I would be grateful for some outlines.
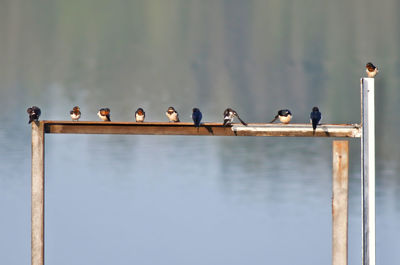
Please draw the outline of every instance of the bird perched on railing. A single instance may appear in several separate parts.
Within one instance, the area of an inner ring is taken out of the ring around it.
[[[172,107],[172,106],[168,108],[166,112],[166,116],[167,116],[170,122],[180,122],[179,117],[179,116],[176,110]]]
[[[223,126],[231,125],[231,124],[233,121],[234,117],[237,117],[240,122],[244,125],[247,126],[247,122],[246,124],[239,116],[236,111],[230,108],[228,108],[224,111],[223,116],[224,114],[224,119]]]
[[[370,62],[369,61],[366,65],[366,72],[368,77],[370,78],[374,78],[377,74],[379,71],[377,67],[375,66]]]
[[[27,109],[27,113],[29,114],[29,119],[28,123],[30,124],[33,121],[38,121],[40,114],[41,116],[41,111],[39,107],[35,106],[33,106]]]
[[[198,108],[193,108],[192,118],[194,123],[194,126],[198,128],[200,125],[201,120],[202,118],[202,114]]]
[[[80,119],[81,115],[80,109],[79,106],[76,106],[72,108],[74,109],[70,111],[70,114],[72,121],[78,121]]]
[[[97,114],[102,121],[111,121],[110,116],[110,109],[108,108],[101,108],[98,112]]]
[[[136,122],[143,122],[145,118],[145,113],[143,109],[144,108],[138,108],[135,113],[135,118]]]
[[[313,131],[313,135],[315,135],[315,133],[317,126],[319,123],[322,117],[321,112],[320,112],[318,107],[313,107],[312,112],[310,114],[310,122],[312,123]]]
[[[278,117],[281,123],[287,124],[291,121],[292,117],[292,113],[287,109],[281,109],[283,110],[279,110],[278,113],[275,117],[270,123],[272,123],[278,119]]]

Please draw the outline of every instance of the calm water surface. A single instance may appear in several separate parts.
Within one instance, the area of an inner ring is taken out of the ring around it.
[[[225,107],[232,106],[245,121],[264,122],[271,120],[278,108],[292,109],[295,122],[307,122],[312,105],[320,106],[326,123],[359,122],[359,82],[365,61],[373,60],[382,70],[376,79],[377,95],[377,264],[400,264],[400,178],[399,173],[400,149],[396,143],[400,130],[399,111],[400,87],[398,50],[400,39],[397,1],[386,0],[366,6],[354,0],[344,7],[340,3],[276,1],[180,1],[103,1],[32,1],[28,3],[17,0],[0,3],[0,52],[0,148],[2,156],[0,163],[0,256],[3,264],[30,264],[30,128],[27,123],[26,107],[34,105],[42,107],[43,119],[69,119],[68,112],[74,105],[80,105],[83,113],[82,120],[97,120],[97,108],[109,106],[114,121],[132,120],[134,110],[140,106],[145,108],[148,120],[165,121],[165,109],[171,105],[177,107],[183,121],[190,121],[191,107],[202,109],[204,121],[220,121]],[[331,139],[212,137],[72,135],[46,135],[46,264],[159,264],[278,264],[330,264],[331,258]],[[359,140],[350,140],[349,264],[361,264],[360,174]],[[370,27],[365,28],[367,17]]]

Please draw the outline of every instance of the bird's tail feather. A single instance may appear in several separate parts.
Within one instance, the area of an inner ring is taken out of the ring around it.
[[[279,115],[276,115],[272,121],[269,122],[272,123],[274,122],[278,119]]]
[[[313,130],[313,135],[315,135],[315,133],[318,123],[313,122],[312,124]]]
[[[247,126],[247,123],[246,123],[237,115],[238,120],[245,126]]]

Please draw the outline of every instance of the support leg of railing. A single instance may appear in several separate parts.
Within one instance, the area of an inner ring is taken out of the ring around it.
[[[332,265],[348,265],[348,178],[349,156],[349,152],[348,141],[333,141],[333,163],[332,208]]]
[[[32,122],[32,164],[31,195],[31,265],[44,265],[44,122]]]
[[[362,110],[362,125],[361,148],[361,159],[362,163],[361,168],[362,173],[361,180],[362,204],[362,255],[363,265],[375,265],[375,185],[375,123],[374,88],[374,78],[361,78]]]

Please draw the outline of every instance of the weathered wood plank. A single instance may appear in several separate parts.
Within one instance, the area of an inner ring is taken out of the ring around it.
[[[31,196],[31,265],[44,265],[44,122],[32,122],[32,165]]]
[[[142,123],[132,122],[83,122],[61,121],[42,121],[45,125],[45,133],[81,134],[122,134],[145,135],[198,135],[221,136],[286,136],[307,137],[349,137],[356,138],[361,136],[360,126],[356,124],[330,124],[322,125],[318,127],[314,136],[312,128],[310,124],[283,124],[253,123],[248,126],[244,126],[240,124],[234,124],[229,127],[225,127],[220,123],[203,123],[199,128],[195,128],[193,123],[189,123],[181,122],[177,123],[161,122],[146,122]]]
[[[332,265],[348,265],[348,177],[349,155],[349,150],[348,141],[333,141],[333,162],[332,195]]]
[[[360,137],[360,129],[359,125],[353,124],[346,125],[332,124],[320,125],[317,129],[314,136],[313,131],[311,124],[290,124],[286,125],[282,124],[255,124],[246,127],[244,126],[239,126],[231,128],[235,131],[235,135],[242,136],[271,136],[294,137],[347,137],[356,138]]]

